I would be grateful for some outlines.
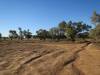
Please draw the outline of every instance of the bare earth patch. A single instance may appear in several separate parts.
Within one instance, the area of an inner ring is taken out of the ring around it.
[[[49,42],[44,43],[38,42],[3,42],[1,43],[0,44],[0,75],[100,75],[100,52],[99,48],[97,49],[93,47],[95,45],[91,44],[83,43],[84,44],[68,43],[70,44],[64,43],[55,43]]]

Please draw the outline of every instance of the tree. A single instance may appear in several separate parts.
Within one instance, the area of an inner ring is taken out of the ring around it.
[[[58,27],[63,31],[65,31],[66,27],[66,22],[65,21],[61,21],[63,22],[59,23]]]
[[[65,34],[67,38],[72,39],[70,40],[75,41],[76,36],[78,36],[78,34],[89,31],[89,29],[92,27],[88,25],[83,23],[84,22],[75,22],[69,21],[71,22],[68,22],[66,26],[66,30]]]
[[[46,40],[46,39],[48,36],[48,31],[44,29],[38,29],[40,30],[36,31],[37,35],[40,39],[41,40]]]
[[[59,28],[55,27],[54,27],[50,29],[49,32],[51,39],[54,40],[55,39],[60,40],[60,35]]]
[[[95,28],[90,31],[90,37],[93,38],[97,43],[99,41],[100,37],[100,14],[98,14],[95,12],[94,12],[91,19],[92,19],[92,22],[95,23],[96,27],[95,25]]]
[[[2,34],[0,32],[0,40],[2,38]]]
[[[62,21],[62,22],[58,24],[59,31],[59,35],[60,39],[64,39],[65,37],[66,25],[67,23],[64,21]]]
[[[54,27],[50,29],[49,32],[51,38],[53,41],[56,37],[56,28]]]
[[[100,14],[98,14],[95,10],[91,18],[92,22],[96,24],[96,26],[99,22],[100,24]]]
[[[66,30],[65,35],[67,38],[73,40],[71,41],[75,41],[75,39],[76,32],[75,28],[70,25],[66,27]]]
[[[95,28],[90,31],[90,37],[93,39],[97,42],[99,41],[100,37],[100,24],[98,24]]]
[[[18,29],[19,31],[19,39],[23,40],[24,37],[23,34],[22,28],[19,27]]]
[[[32,37],[32,34],[29,29],[28,30],[24,30],[23,33],[24,37],[28,39]]]
[[[9,33],[9,37],[12,41],[12,39],[18,38],[18,35],[16,31],[14,30],[10,30]]]

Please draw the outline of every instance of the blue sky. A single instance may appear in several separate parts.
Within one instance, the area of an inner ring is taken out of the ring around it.
[[[35,31],[41,28],[48,29],[52,27],[54,27],[58,25],[58,23],[64,20],[67,21],[71,20],[74,21],[82,21],[86,23],[91,25],[91,21],[90,18],[94,10],[98,12],[99,14],[100,12],[100,1],[98,0],[0,0],[0,32],[4,35],[2,36],[7,36],[9,32],[7,32],[11,29],[15,29],[16,30],[19,28],[17,27],[22,27],[24,29],[29,29],[33,32],[31,33],[35,33]]]

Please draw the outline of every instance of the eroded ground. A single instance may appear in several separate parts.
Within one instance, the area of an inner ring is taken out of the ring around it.
[[[0,75],[100,75],[100,48],[98,48],[96,49],[93,44],[87,43],[78,44],[74,43],[54,43],[50,42],[48,43],[40,42],[36,42],[32,41],[34,42],[1,42],[0,45]]]

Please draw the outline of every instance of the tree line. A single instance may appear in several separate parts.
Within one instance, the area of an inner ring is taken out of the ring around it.
[[[11,40],[14,39],[18,39],[23,40],[24,38],[29,39],[32,37],[32,34],[29,29],[25,30],[21,30],[23,29],[19,27],[18,30],[19,30],[19,34],[15,31],[17,30],[10,30],[9,33],[9,37]]]
[[[75,41],[75,38],[83,38],[83,39],[88,37],[88,32],[91,27],[91,26],[88,25],[82,22],[74,22],[70,21],[68,22],[62,21],[62,22],[58,24],[58,27],[54,27],[47,31],[48,30],[40,29],[36,32],[38,37],[40,37],[38,38],[42,40],[43,38],[43,40],[50,39],[55,40],[66,39],[70,40]]]
[[[9,37],[11,40],[16,39],[20,39],[20,40],[33,38],[43,40],[48,40],[46,39],[54,40],[58,40],[58,41],[62,39],[66,39],[69,40],[74,41],[79,38],[86,39],[88,38],[93,39],[96,41],[99,41],[100,37],[100,14],[99,14],[95,12],[94,12],[91,18],[92,23],[95,25],[95,28],[93,28],[89,25],[84,23],[85,22],[80,21],[78,22],[68,21],[70,22],[63,21],[59,23],[57,27],[53,27],[48,30],[44,29],[40,29],[36,31],[36,35],[32,35],[32,31],[31,33],[29,29],[25,30],[23,30],[23,29],[19,27],[18,29],[18,33],[16,30],[9,30]],[[0,39],[2,38],[2,34],[0,32]]]

